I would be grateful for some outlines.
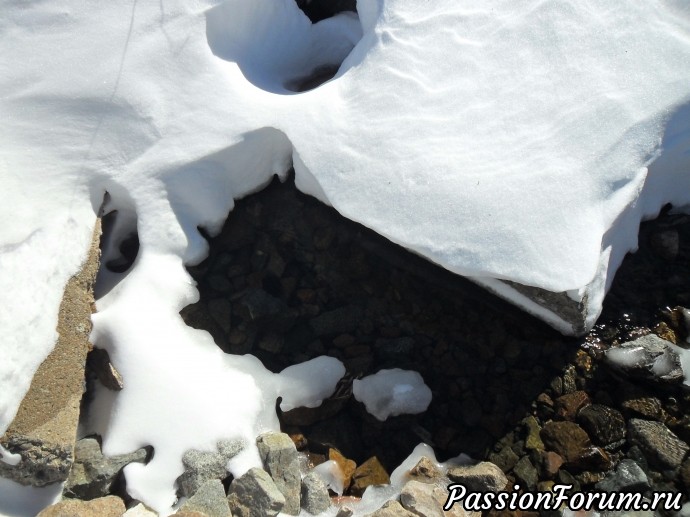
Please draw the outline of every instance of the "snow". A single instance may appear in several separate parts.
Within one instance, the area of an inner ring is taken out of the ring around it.
[[[430,404],[432,397],[432,393],[418,372],[395,368],[382,370],[375,374],[353,381],[353,394],[354,398],[365,405],[366,410],[380,421],[384,421],[391,416],[406,414],[416,414],[424,412]]]
[[[9,425],[38,365],[52,349],[62,288],[85,258],[96,215],[107,191],[106,213],[117,209],[120,221],[104,260],[116,259],[117,242],[136,228],[141,250],[130,272],[101,274],[93,344],[108,350],[126,385],[121,393],[102,392],[90,425],[103,434],[106,454],[118,454],[151,444],[157,452],[149,465],[131,465],[125,472],[130,493],[164,514],[174,503],[173,479],[181,472],[180,454],[187,448],[212,449],[220,438],[242,437],[250,444],[258,432],[278,427],[273,405],[279,396],[287,406],[315,405],[337,381],[337,365],[308,385],[287,374],[271,375],[254,358],[223,355],[206,333],[185,327],[178,312],[199,296],[184,266],[202,261],[208,248],[197,227],[217,232],[237,199],[256,191],[294,164],[297,186],[351,218],[448,269],[488,284],[505,279],[586,300],[589,327],[596,321],[605,292],[626,252],[636,249],[639,220],[656,215],[663,204],[690,206],[690,8],[684,0],[633,0],[620,10],[603,0],[578,4],[536,0],[519,3],[503,0],[480,5],[463,1],[359,0],[359,20],[348,13],[312,26],[291,0],[185,0],[106,2],[0,0],[0,179],[0,329],[0,433]],[[291,92],[296,81],[321,65],[341,65],[333,80],[306,93]],[[250,445],[230,468],[238,474],[259,461]],[[567,333],[574,329],[539,310],[539,315]],[[515,304],[529,305],[511,292],[504,292]]]

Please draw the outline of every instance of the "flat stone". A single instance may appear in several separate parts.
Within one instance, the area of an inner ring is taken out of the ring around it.
[[[84,501],[73,499],[68,499],[61,501],[46,508],[39,513],[36,517],[121,517],[125,512],[126,508],[124,502],[119,497],[113,495],[88,501]]]
[[[640,447],[650,464],[662,470],[674,471],[679,468],[690,447],[680,439],[662,423],[638,419],[630,419],[628,423],[629,440]]]
[[[390,479],[388,474],[376,456],[370,458],[358,467],[353,474],[352,482],[350,490],[352,495],[360,497],[368,486],[375,485],[384,485],[390,483]]]
[[[178,512],[198,512],[204,514],[208,517],[232,517],[226,496],[224,487],[221,481],[217,479],[211,479],[202,485],[193,496],[184,503],[180,508]]]
[[[232,515],[236,517],[274,517],[281,511],[285,504],[285,498],[267,472],[259,468],[252,468],[243,475],[232,482],[228,491],[228,501]]]
[[[75,460],[64,488],[64,496],[87,500],[107,496],[121,471],[128,464],[134,462],[145,462],[147,457],[146,449],[140,449],[129,454],[107,457],[102,454],[100,445],[97,439],[89,437],[78,441],[75,450]]]
[[[638,397],[626,400],[621,403],[621,407],[625,410],[626,415],[633,417],[640,417],[647,419],[663,421],[665,418],[665,413],[661,401],[655,397]]]
[[[192,497],[203,484],[212,479],[223,480],[227,475],[226,466],[229,460],[240,452],[244,447],[244,442],[236,440],[223,440],[217,443],[218,452],[212,452],[193,450],[186,451],[183,456],[182,461],[186,471],[177,479],[178,489],[178,494],[183,497]]]
[[[59,335],[53,350],[39,367],[13,421],[0,439],[0,445],[12,453],[21,455],[21,461],[15,467],[0,461],[0,476],[24,485],[42,486],[66,480],[73,462],[73,456],[84,385],[86,356],[92,345],[88,341],[91,328],[91,315],[94,304],[93,285],[99,265],[99,240],[101,232],[100,219],[97,219],[88,256],[80,271],[68,281],[59,307],[57,329]]]
[[[466,517],[468,514],[460,503],[455,503],[449,511],[444,511],[443,507],[448,497],[448,491],[445,486],[421,482],[416,480],[411,480],[405,484],[401,492],[400,498],[400,502],[404,509],[417,516],[430,517]]]
[[[578,422],[596,444],[604,446],[618,442],[625,438],[626,433],[625,420],[620,412],[607,406],[599,404],[592,404],[579,411],[577,418]]]
[[[126,511],[122,517],[158,517],[158,513],[151,509],[146,507],[143,503],[139,503]]]
[[[263,434],[257,438],[257,447],[265,469],[270,475],[278,488],[285,498],[285,502],[282,512],[292,515],[299,515],[300,507],[301,479],[300,480],[299,457],[295,445],[288,434],[271,432]]]
[[[508,480],[504,473],[497,465],[489,462],[481,462],[473,466],[460,466],[448,468],[447,475],[452,482],[464,485],[468,491],[487,491],[496,492],[501,491],[506,487]]]
[[[330,498],[328,490],[326,486],[317,473],[311,472],[303,478],[301,488],[301,504],[302,508],[313,515],[318,515],[330,507]]]
[[[418,514],[415,514],[405,509],[398,501],[393,500],[385,503],[381,508],[370,514],[364,517],[418,517]]]
[[[646,475],[637,463],[630,459],[623,459],[616,468],[614,472],[608,474],[607,477],[595,485],[596,490],[607,492],[644,492],[650,489],[650,484]]]

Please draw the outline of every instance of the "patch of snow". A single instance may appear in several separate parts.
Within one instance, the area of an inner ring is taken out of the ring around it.
[[[416,414],[424,412],[428,407],[432,398],[432,393],[418,372],[395,368],[381,370],[375,374],[353,381],[353,395],[355,399],[363,403],[367,411],[379,420],[384,421],[389,417],[404,414]]]
[[[61,483],[55,484],[40,488],[22,485],[10,480],[0,477],[0,517],[34,517],[44,508],[57,502],[61,499],[63,487]]]

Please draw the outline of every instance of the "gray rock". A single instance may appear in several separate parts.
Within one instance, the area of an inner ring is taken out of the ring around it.
[[[674,471],[679,468],[684,457],[690,448],[686,443],[681,440],[663,424],[659,422],[636,419],[630,419],[628,423],[629,439],[640,447],[650,464],[664,471]]]
[[[519,460],[519,456],[513,451],[511,447],[505,445],[499,452],[490,454],[489,457],[490,462],[494,463],[504,472],[508,472],[516,465]]]
[[[615,471],[609,474],[606,478],[595,485],[596,490],[607,492],[643,492],[651,488],[647,476],[637,463],[630,459],[625,459],[620,462]]]
[[[210,452],[194,450],[187,451],[183,456],[182,461],[186,471],[177,479],[178,489],[178,494],[183,497],[190,497],[195,494],[200,487],[207,481],[213,479],[223,480],[227,475],[226,466],[229,460],[240,452],[244,447],[244,442],[235,440],[233,441],[226,440],[218,442],[218,452]]]
[[[198,512],[204,514],[208,517],[232,517],[229,505],[222,482],[217,479],[211,479],[203,484],[192,497],[183,504],[178,511],[183,512]]]
[[[64,488],[64,494],[68,497],[88,500],[109,495],[113,484],[117,479],[122,469],[129,463],[146,461],[147,453],[145,449],[141,449],[129,454],[107,457],[102,454],[99,442],[94,438],[85,438],[78,441],[75,448],[75,461]]]
[[[666,384],[679,384],[683,382],[684,375],[679,356],[671,347],[672,343],[661,338],[653,333],[623,344],[619,347],[610,349],[606,353],[606,361],[612,366],[631,378],[650,380]]]
[[[338,511],[335,517],[352,517],[354,514],[354,510],[351,508],[347,506],[342,506]]]
[[[537,470],[527,456],[523,456],[514,467],[513,472],[517,479],[525,485],[528,490],[533,491],[536,487],[538,480],[538,474]]]
[[[285,504],[285,498],[267,472],[258,468],[252,468],[242,476],[234,480],[230,486],[227,498],[231,512],[234,517],[274,517],[282,510]]]
[[[292,515],[297,515],[300,510],[300,502],[301,484],[298,453],[293,441],[287,434],[271,432],[262,435],[256,440],[259,453],[266,470],[271,476],[276,485],[285,498],[285,505],[282,512]]]
[[[468,491],[490,491],[495,492],[502,491],[508,483],[508,479],[500,468],[492,463],[486,462],[482,462],[473,466],[459,466],[448,469],[447,475],[450,480],[456,483],[462,484],[466,487]]]
[[[314,515],[324,512],[330,505],[330,498],[328,490],[326,486],[319,476],[315,473],[311,472],[302,480],[301,497],[301,504],[303,509]]]
[[[411,512],[405,509],[398,501],[393,500],[385,503],[381,508],[370,514],[364,517],[417,517],[418,515]]]
[[[443,507],[448,497],[448,491],[444,485],[426,483],[414,480],[411,480],[406,483],[401,492],[400,498],[400,502],[404,509],[417,516],[430,517],[463,517],[467,514],[461,504],[454,504],[452,508],[447,511],[443,511]]]
[[[577,416],[577,420],[580,425],[588,434],[596,444],[604,446],[618,442],[626,437],[625,420],[620,412],[607,406],[599,404],[593,404],[580,410]]]
[[[39,439],[34,439],[20,435],[6,435],[0,444],[11,453],[21,455],[21,462],[15,466],[0,461],[0,477],[5,477],[23,485],[31,485],[39,487],[63,481],[68,477],[73,460],[73,449]]]

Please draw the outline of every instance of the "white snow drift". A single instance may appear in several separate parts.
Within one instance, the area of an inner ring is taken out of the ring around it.
[[[172,481],[181,470],[180,453],[184,448],[211,448],[219,438],[251,435],[277,425],[271,411],[274,398],[289,387],[250,358],[223,356],[205,333],[185,328],[177,312],[199,296],[183,266],[203,259],[208,247],[196,227],[218,231],[236,199],[257,190],[293,165],[298,187],[398,243],[451,270],[488,285],[503,279],[568,294],[587,303],[589,326],[593,323],[613,274],[626,252],[636,248],[638,223],[667,203],[690,204],[690,7],[685,0],[630,0],[623,8],[609,0],[566,3],[547,0],[472,2],[457,0],[359,0],[359,17],[344,15],[311,26],[292,0],[181,0],[106,2],[0,0],[0,221],[0,384],[0,432],[9,424],[36,368],[52,348],[61,290],[84,258],[94,220],[106,190],[112,198],[105,210],[119,210],[137,230],[142,248],[130,274],[106,279],[93,334],[96,346],[107,348],[127,383],[121,394],[102,393],[103,414],[92,424],[105,435],[105,453],[113,454],[152,444],[157,452],[151,464],[127,467],[129,491],[162,512],[175,502]],[[321,65],[341,66],[333,80],[307,93],[291,92],[288,84]],[[314,403],[337,379],[333,376],[292,401]],[[565,332],[574,330],[565,321],[543,311],[540,315]],[[259,460],[249,449],[236,473]],[[228,409],[221,416],[209,410],[219,403]],[[503,294],[523,303],[508,287]]]
[[[384,421],[389,417],[404,414],[417,414],[426,411],[432,399],[432,393],[418,372],[395,368],[386,370],[381,370],[375,374],[353,381],[353,395],[355,399],[363,403],[367,411],[379,420]]]

